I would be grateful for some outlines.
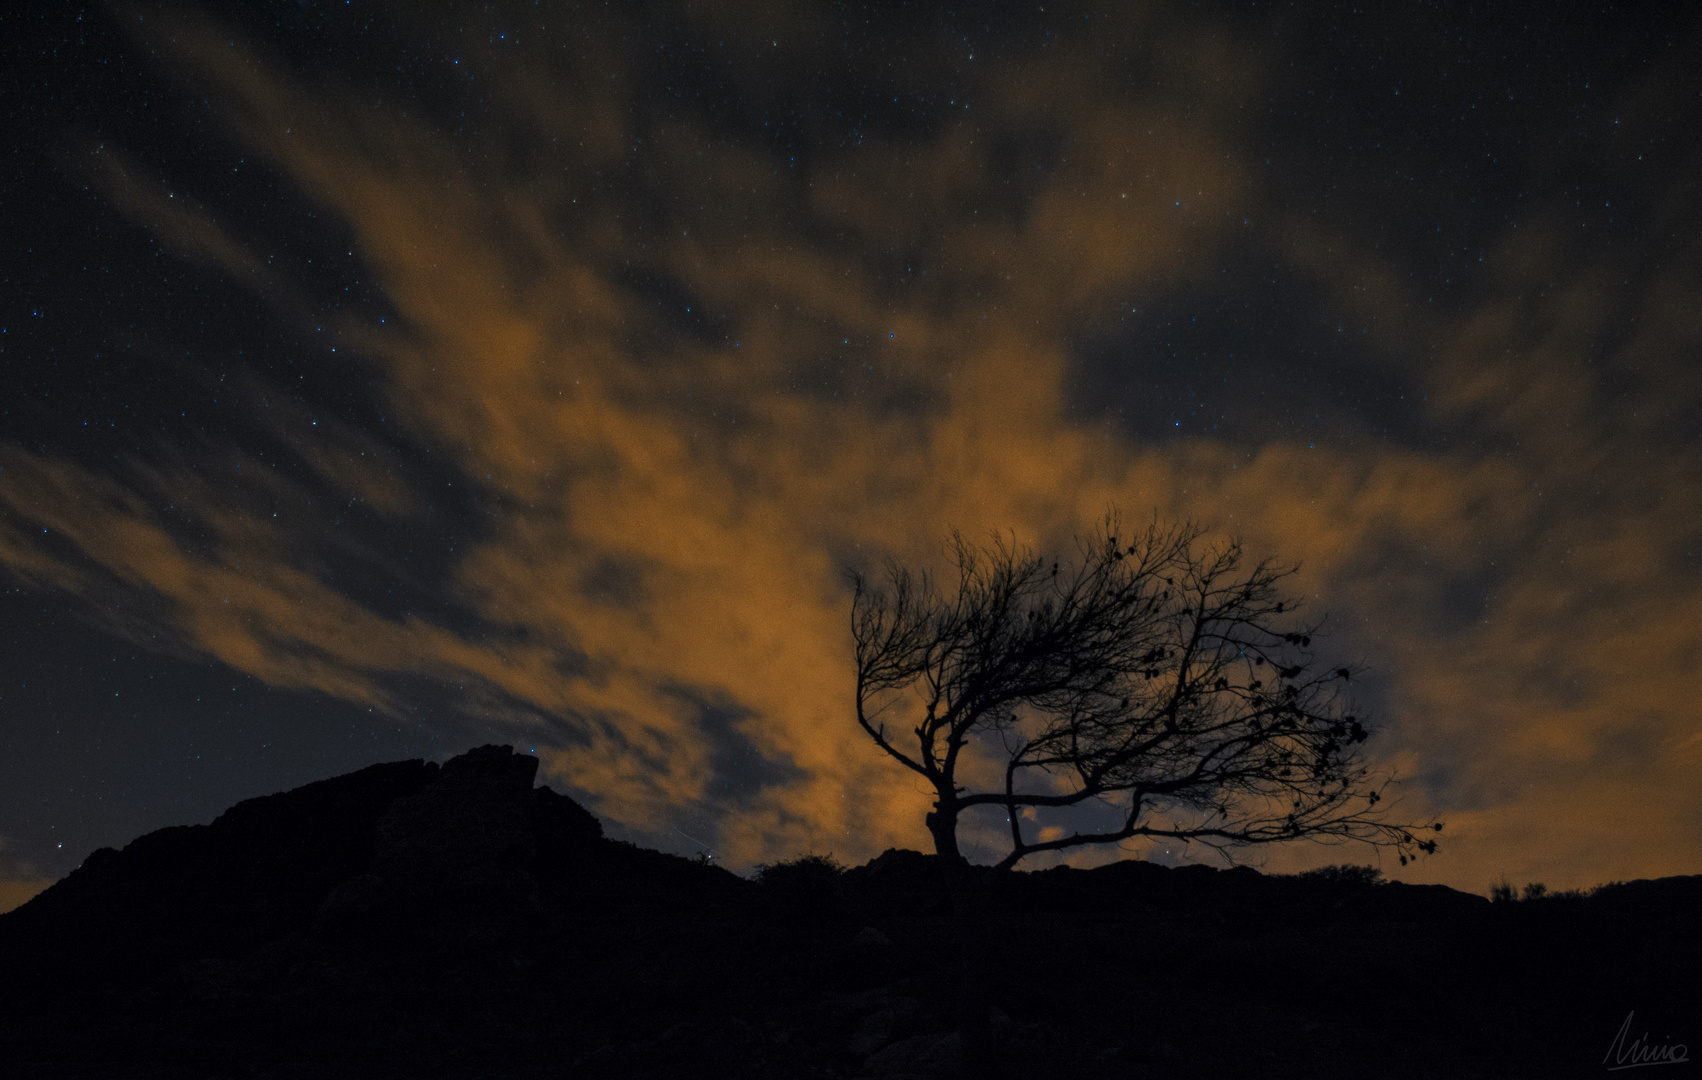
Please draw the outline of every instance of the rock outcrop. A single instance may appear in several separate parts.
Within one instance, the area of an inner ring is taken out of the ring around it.
[[[546,797],[532,787],[538,762],[507,747],[483,746],[448,762],[418,790],[395,799],[374,825],[370,866],[332,889],[316,912],[315,928],[322,933],[377,930],[429,916],[442,931],[507,929],[542,911],[537,872],[540,816],[536,805]]]
[[[895,849],[851,870],[807,859],[747,881],[715,867],[610,840],[583,806],[535,782],[535,759],[489,745],[443,763],[394,762],[237,805],[209,825],[166,829],[91,856],[71,875],[0,921],[0,1059],[15,1075],[49,1077],[347,1076],[352,1077],[944,1077],[954,1070],[955,933],[935,857]],[[1090,1075],[1333,1076],[1427,1076],[1556,1075],[1596,1068],[1628,1009],[1652,1025],[1692,1022],[1695,971],[1702,968],[1702,877],[1628,883],[1579,896],[1500,904],[1442,888],[1130,863],[991,876],[978,927],[1000,1061],[1025,1079]]]

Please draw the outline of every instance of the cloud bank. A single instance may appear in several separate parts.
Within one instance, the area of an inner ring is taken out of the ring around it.
[[[1295,206],[1274,180],[1253,112],[1279,77],[1273,48],[1154,9],[975,50],[931,27],[897,27],[854,48],[827,9],[800,7],[781,21],[705,7],[670,41],[611,20],[532,26],[517,9],[464,25],[410,25],[478,113],[468,122],[346,71],[310,71],[201,16],[146,10],[137,36],[171,71],[224,106],[234,141],[336,228],[377,301],[342,303],[244,229],[213,190],[186,197],[111,139],[76,148],[72,170],[177,257],[212,267],[303,327],[303,363],[344,365],[383,402],[383,427],[329,414],[275,379],[216,357],[284,458],[184,442],[103,469],[14,443],[0,448],[0,562],[30,584],[83,597],[117,629],[291,687],[390,709],[422,693],[452,700],[469,732],[536,743],[545,772],[633,831],[691,833],[736,865],[820,851],[859,861],[890,845],[922,847],[927,795],[852,722],[846,567],[874,568],[884,556],[939,567],[946,532],[1004,530],[1056,550],[1107,511],[1195,520],[1302,569],[1309,611],[1330,616],[1333,648],[1376,669],[1374,757],[1404,777],[1405,811],[1448,819],[1444,853],[1400,875],[1478,890],[1500,875],[1562,887],[1695,870],[1702,856],[1702,798],[1685,782],[1702,760],[1702,721],[1688,684],[1700,646],[1702,475],[1695,440],[1701,307],[1695,169],[1667,175],[1643,232],[1669,240],[1578,243],[1564,207],[1532,204],[1489,235],[1470,287],[1442,301],[1324,201]],[[1183,422],[1188,403],[1146,399],[1162,323],[1227,280],[1271,281],[1309,296],[1314,332],[1343,334],[1326,366],[1284,368],[1282,341],[1245,334],[1224,373],[1221,422]],[[1316,428],[1286,429],[1257,411],[1277,382],[1336,411]],[[911,113],[858,118],[834,88],[873,80]],[[1666,124],[1672,98],[1653,78],[1625,105],[1630,127]],[[1303,848],[1269,854],[1273,869],[1367,855]],[[677,69],[643,52],[657,43],[704,57]],[[412,589],[408,603],[380,597],[370,583],[394,578]],[[448,504],[474,508],[473,526],[443,529]],[[1174,405],[1174,433],[1135,422]],[[872,73],[877,45],[903,60]],[[1394,385],[1399,402],[1357,400]]]

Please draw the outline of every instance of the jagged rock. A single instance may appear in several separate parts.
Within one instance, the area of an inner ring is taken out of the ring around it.
[[[485,745],[448,761],[434,780],[420,791],[394,801],[377,824],[373,873],[399,887],[458,893],[506,893],[535,887],[530,868],[536,857],[535,829],[527,811],[538,760],[513,753],[511,747]]]
[[[545,787],[533,788],[531,809],[541,857],[563,856],[588,850],[604,837],[601,822],[574,800]]]
[[[378,765],[291,791],[239,803],[209,825],[173,827],[145,835],[118,851],[103,848],[91,854],[77,870],[4,918],[14,963],[39,975],[48,985],[74,985],[82,972],[100,971],[127,978],[128,972],[154,970],[166,963],[241,956],[268,942],[306,928],[330,889],[371,865],[376,825],[392,802],[420,791],[438,771],[434,764],[410,761]]]
[[[538,848],[532,783],[538,766],[535,758],[514,754],[511,747],[486,745],[452,759],[421,789],[393,801],[375,825],[372,862],[363,872],[338,885],[320,906],[315,927],[322,932],[370,931],[372,922],[433,916],[458,926],[486,929],[541,910],[535,867]]]

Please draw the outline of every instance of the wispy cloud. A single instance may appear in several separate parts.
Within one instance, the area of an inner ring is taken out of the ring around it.
[[[1445,311],[1410,291],[1381,252],[1268,202],[1241,109],[1257,93],[1263,59],[1247,47],[1168,18],[1154,21],[1148,79],[1085,37],[1010,61],[956,59],[962,95],[909,133],[887,126],[785,155],[691,111],[633,108],[642,74],[607,27],[586,27],[576,60],[472,49],[457,60],[490,84],[490,113],[474,134],[292,74],[209,22],[158,16],[149,40],[226,105],[239,136],[344,226],[391,314],[346,308],[327,323],[376,380],[393,418],[484,514],[478,532],[441,555],[442,575],[417,583],[466,618],[380,609],[305,553],[304,522],[326,532],[352,499],[398,529],[425,528],[435,505],[420,464],[346,422],[318,422],[281,392],[265,423],[294,447],[298,462],[102,472],[13,446],[0,453],[0,560],[27,579],[146,616],[154,632],[267,681],[387,707],[417,679],[436,680],[471,713],[536,740],[549,772],[634,829],[704,821],[733,862],[827,849],[847,858],[920,843],[924,795],[849,723],[850,664],[843,568],[891,556],[938,565],[949,528],[1058,544],[1117,504],[1243,535],[1251,551],[1301,562],[1310,605],[1331,612],[1339,644],[1382,671],[1380,753],[1408,776],[1412,810],[1448,816],[1451,847],[1417,872],[1476,889],[1503,870],[1560,885],[1695,868],[1702,805],[1679,781],[1696,766],[1698,717],[1686,686],[1702,598],[1695,556],[1699,460],[1670,430],[1695,403],[1696,264],[1626,287],[1620,267],[1577,253],[1558,275],[1545,220],[1515,222],[1472,301]],[[1106,413],[1071,409],[1083,341],[1118,325],[1131,296],[1183,295],[1245,256],[1246,220],[1339,310],[1411,339],[1410,349],[1354,354],[1367,369],[1399,366],[1423,399],[1415,410],[1438,437],[1423,445],[1344,430],[1328,440],[1204,435],[1145,442]],[[302,295],[198,203],[181,205],[115,149],[92,165],[114,206],[262,295]],[[751,57],[745,90],[759,99],[787,78],[772,37],[733,24],[716,29]],[[260,487],[300,511],[273,519],[244,496]],[[493,153],[510,136],[525,154]]]

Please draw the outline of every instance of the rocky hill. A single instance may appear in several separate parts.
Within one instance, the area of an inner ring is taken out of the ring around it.
[[[0,1074],[33,1077],[943,1077],[955,1069],[953,932],[933,857],[896,850],[848,871],[816,859],[775,867],[755,882],[688,860],[605,839],[595,816],[535,781],[536,759],[488,745],[445,763],[394,762],[237,805],[209,825],[166,829],[91,855],[77,871],[0,921],[0,1064]],[[979,929],[1002,1063],[1018,1077],[1588,1076],[1680,1044],[1702,1045],[1696,974],[1702,967],[1702,876],[1635,882],[1576,895],[1498,904],[1441,887],[1375,883],[1359,875],[1295,878],[1127,861],[1091,871],[1059,869],[994,878]]]

